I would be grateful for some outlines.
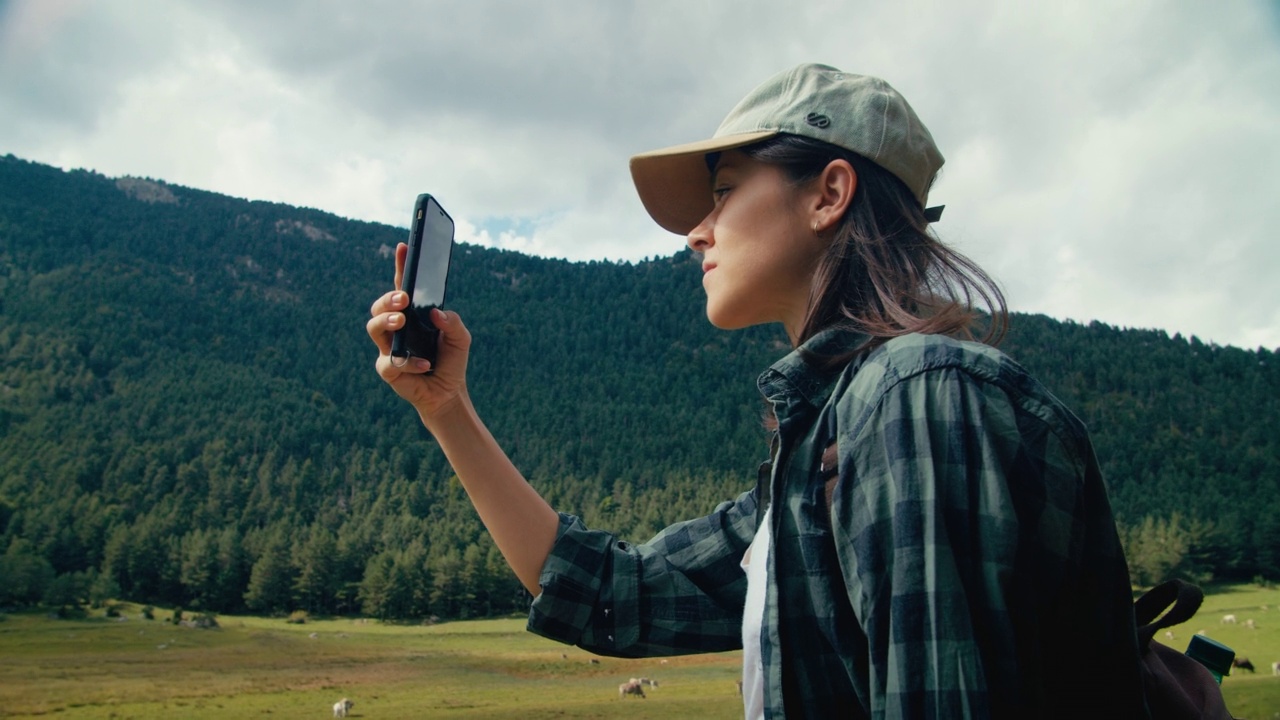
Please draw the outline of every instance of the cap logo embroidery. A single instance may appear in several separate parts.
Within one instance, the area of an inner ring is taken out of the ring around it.
[[[832,122],[828,116],[812,112],[806,116],[805,121],[810,125],[820,129],[825,129],[829,127]]]

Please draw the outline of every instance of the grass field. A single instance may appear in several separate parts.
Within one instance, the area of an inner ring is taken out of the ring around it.
[[[700,718],[741,718],[741,705],[733,684],[740,674],[740,653],[637,660],[600,657],[526,633],[523,618],[448,623],[427,627],[326,619],[293,626],[280,619],[220,616],[218,629],[197,629],[164,623],[165,610],[154,621],[142,620],[136,607],[126,606],[124,622],[98,617],[61,621],[42,614],[9,614],[0,623],[0,716],[76,718],[330,718],[332,703],[345,696],[355,701],[351,718]],[[1181,650],[1197,629],[1230,646],[1257,666],[1256,674],[1235,670],[1222,686],[1233,715],[1254,720],[1280,718],[1280,677],[1272,676],[1270,664],[1280,658],[1280,590],[1236,586],[1214,589],[1193,621],[1173,629],[1175,639],[1162,641]],[[642,675],[660,682],[644,698],[618,698],[618,683]],[[1233,626],[1218,622],[1224,613],[1235,613],[1241,622]],[[1256,630],[1243,626],[1247,618],[1255,619]]]

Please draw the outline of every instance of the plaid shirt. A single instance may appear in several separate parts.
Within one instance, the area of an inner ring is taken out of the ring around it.
[[[709,516],[672,525],[643,545],[628,544],[563,514],[559,535],[540,577],[542,591],[531,606],[529,630],[604,655],[632,657],[719,651],[740,648],[746,580],[739,563],[755,532],[759,494],[769,494],[773,538],[761,648],[767,717],[1007,717],[1144,717],[1129,577],[1103,483],[1084,425],[1024,370],[992,347],[921,334],[897,338],[830,372],[804,360],[805,353],[830,356],[855,347],[861,337],[826,330],[762,374],[758,385],[780,420],[772,473],[766,484],[718,506]],[[825,446],[838,437],[839,480],[828,507],[819,459]]]

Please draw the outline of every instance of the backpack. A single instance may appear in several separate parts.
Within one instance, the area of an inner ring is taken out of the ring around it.
[[[1134,604],[1138,633],[1144,691],[1153,720],[1209,719],[1214,720],[1232,720],[1224,701],[1219,683],[1205,663],[1224,674],[1230,670],[1234,653],[1228,648],[1212,641],[1198,643],[1196,635],[1186,654],[1153,640],[1157,632],[1190,619],[1199,608],[1204,595],[1199,587],[1180,580],[1170,580],[1149,590],[1136,600]],[[1206,646],[1207,652],[1197,649],[1202,645]]]

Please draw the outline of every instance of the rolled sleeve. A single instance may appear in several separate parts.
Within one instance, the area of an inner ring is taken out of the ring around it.
[[[609,533],[588,529],[579,518],[562,513],[556,540],[539,577],[541,591],[531,606],[527,629],[537,634],[604,655],[636,657],[719,651],[740,648],[742,608],[746,582],[739,561],[754,534],[755,500],[753,491],[720,505],[708,516],[672,525],[641,546],[622,541]]]

